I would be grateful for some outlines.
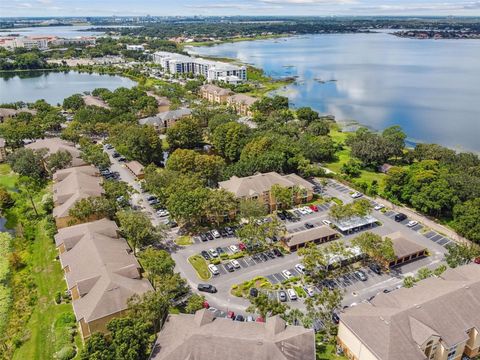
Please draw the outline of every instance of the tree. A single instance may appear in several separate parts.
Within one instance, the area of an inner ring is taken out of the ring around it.
[[[350,159],[350,160],[342,165],[340,169],[340,172],[350,177],[355,178],[360,176],[361,174],[361,168],[360,164],[356,161],[352,159]]]
[[[207,196],[203,205],[203,212],[208,218],[219,226],[224,220],[234,215],[236,211],[237,207],[237,201],[233,193],[230,192],[223,189],[213,189],[208,192],[208,196]]]
[[[329,216],[333,219],[339,221],[356,217],[362,217],[366,216],[370,214],[372,210],[372,206],[368,200],[364,199],[360,199],[354,202],[346,204],[335,204],[330,208],[329,212]]]
[[[14,204],[15,202],[8,191],[2,186],[0,186],[0,212],[4,211],[7,209],[11,208]]]
[[[423,280],[428,278],[432,276],[433,275],[433,271],[426,267],[423,267],[418,270],[417,275],[418,280]]]
[[[175,261],[171,257],[169,253],[164,250],[158,250],[153,248],[149,248],[142,252],[139,256],[142,266],[146,270],[147,274],[147,278],[149,279],[153,286],[155,286],[156,278],[165,275],[172,275],[175,265]]]
[[[336,150],[336,146],[332,139],[328,136],[315,136],[306,134],[302,136],[299,143],[302,150],[303,155],[308,159],[315,162],[328,161],[332,160]]]
[[[58,170],[64,169],[71,166],[72,162],[72,157],[71,153],[67,151],[60,150],[48,156],[45,160],[46,166],[50,174],[54,173]]]
[[[288,187],[285,187],[277,184],[273,184],[270,190],[270,194],[275,200],[278,209],[284,208],[288,208],[291,207],[294,201],[294,196],[292,188]]]
[[[205,297],[203,295],[193,294],[189,298],[186,305],[185,310],[188,313],[192,314],[199,310],[203,308],[203,305],[205,301]]]
[[[134,319],[127,317],[123,318],[117,318],[110,321],[107,325],[107,330],[111,331],[112,344],[114,351],[114,359],[131,360],[136,360],[147,359],[151,343],[152,343],[152,336],[150,332],[150,325],[144,322],[140,319]]]
[[[80,353],[80,360],[115,360],[114,350],[111,343],[103,333],[95,332],[85,341],[85,345]]]
[[[417,281],[417,280],[414,276],[408,275],[403,280],[403,287],[408,288],[410,288],[414,286]]]
[[[214,146],[216,151],[229,162],[237,161],[240,157],[241,152],[247,140],[249,130],[247,126],[236,122],[228,122],[217,127],[212,134],[212,143]]]
[[[337,272],[345,270],[340,267],[341,264],[334,263],[330,260],[340,257],[347,257],[351,256],[351,251],[345,247],[344,243],[338,242],[334,242],[322,247],[318,247],[313,243],[309,243],[298,251],[300,257],[301,255],[301,262],[305,267],[310,279],[312,279],[316,284],[327,278],[333,277]]]
[[[403,151],[405,147],[405,140],[407,136],[403,131],[401,127],[397,125],[386,128],[382,133],[382,136],[385,141],[387,146],[389,150],[389,157],[400,157],[403,155]]]
[[[247,249],[261,249],[265,248],[268,244],[268,239],[272,239],[275,237],[279,238],[286,232],[284,224],[275,219],[271,220],[273,221],[267,222],[263,222],[259,224],[253,221],[251,221],[243,226],[237,230],[236,234],[240,241],[244,243],[247,247]]]
[[[130,198],[130,194],[133,190],[130,185],[123,181],[109,180],[105,180],[102,185],[105,191],[106,198],[122,207],[125,207],[129,205]]]
[[[128,301],[128,308],[131,318],[138,320],[152,327],[155,333],[160,330],[167,315],[170,304],[170,299],[159,291],[148,291],[140,295],[135,293]]]
[[[104,169],[108,168],[111,164],[110,158],[107,153],[103,151],[102,145],[98,144],[93,144],[85,138],[80,139],[81,153],[81,158],[86,162],[95,166],[99,168]]]
[[[445,255],[445,259],[449,267],[453,268],[470,263],[475,257],[480,256],[480,250],[474,245],[456,243],[452,245],[447,246],[447,254]]]
[[[114,214],[115,208],[109,200],[103,197],[96,197],[92,196],[90,197],[84,198],[77,201],[74,205],[69,211],[69,215],[74,219],[72,223],[79,222],[83,222],[93,219],[91,218],[99,219],[103,217],[107,217],[112,218]]]
[[[203,141],[203,131],[201,126],[198,120],[189,117],[178,120],[172,127],[167,129],[166,136],[167,141],[169,145],[172,150],[179,148],[192,149],[201,145]]]
[[[392,240],[387,237],[384,239],[379,235],[375,234],[371,232],[365,232],[355,237],[352,241],[352,245],[357,246],[366,254],[372,259],[376,262],[380,262],[381,263],[386,262],[388,263],[395,260],[396,258],[395,252],[393,246]]]
[[[296,308],[293,308],[288,311],[285,315],[285,319],[283,320],[287,321],[290,324],[296,326],[300,325],[300,323],[304,320],[305,316],[305,314],[300,310]],[[308,327],[304,324],[303,323],[304,327]]]
[[[324,136],[328,135],[330,131],[330,127],[328,121],[322,120],[315,120],[309,124],[306,130],[307,133],[316,136]]]
[[[139,211],[125,210],[116,213],[120,226],[120,230],[122,234],[127,240],[134,251],[135,255],[137,247],[149,245],[162,240],[165,236],[163,229],[158,227],[154,227],[147,215]]]
[[[289,101],[287,97],[279,96],[278,95],[271,97],[264,97],[257,101],[252,105],[252,110],[257,111],[263,114],[269,114],[275,111],[284,110],[289,108]]]
[[[45,152],[41,151],[35,151],[31,149],[23,148],[17,150],[8,156],[7,159],[8,164],[11,166],[12,170],[22,176],[26,176],[34,179],[38,181],[42,180],[46,178],[46,173],[45,169],[43,165],[43,159]]]
[[[390,155],[388,144],[383,137],[364,128],[360,128],[355,134],[349,136],[346,141],[346,144],[350,146],[352,155],[360,160],[364,165],[371,166],[377,166],[386,162]]]
[[[239,213],[242,218],[247,219],[251,222],[256,219],[263,217],[267,215],[267,210],[265,204],[259,199],[241,199],[239,205]]]
[[[335,333],[336,325],[332,318],[332,313],[340,308],[343,297],[342,292],[337,288],[333,290],[330,290],[324,287],[321,292],[305,300],[306,307],[308,316],[312,319],[319,319],[324,324],[327,336],[331,336]]]
[[[178,223],[187,224],[198,224],[200,221],[204,212],[204,205],[206,200],[209,195],[209,189],[204,188],[186,189],[180,186],[171,192],[167,200],[167,207],[172,217],[176,219]]]
[[[296,114],[298,119],[306,123],[307,124],[309,124],[319,119],[319,113],[313,110],[309,107],[302,107],[298,109],[297,108]]]
[[[458,204],[454,206],[453,211],[454,220],[452,225],[456,231],[463,236],[464,236],[480,245],[480,198],[475,198],[467,201],[462,204]]]
[[[62,106],[64,110],[77,110],[86,105],[81,94],[74,94],[64,99],[63,104],[63,106]]]
[[[17,187],[22,195],[26,196],[30,202],[32,208],[38,217],[38,211],[35,202],[34,197],[40,192],[43,187],[43,183],[40,180],[26,176],[21,176],[17,181]]]
[[[249,298],[251,305],[247,307],[246,312],[251,313],[258,313],[261,317],[265,319],[272,316],[278,315],[285,316],[286,311],[289,309],[288,305],[282,303],[277,300],[270,299],[265,293],[259,293],[257,297],[251,297]]]

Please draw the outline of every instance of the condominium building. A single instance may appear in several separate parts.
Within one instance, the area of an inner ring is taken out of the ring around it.
[[[223,104],[227,103],[229,97],[235,93],[228,89],[222,88],[218,86],[210,84],[205,85],[201,86],[199,91],[202,98],[212,103]]]
[[[231,192],[239,199],[258,199],[263,202],[270,212],[276,210],[279,205],[276,201],[275,197],[271,194],[271,189],[273,185],[278,185],[290,188],[297,187],[300,191],[294,195],[293,202],[297,204],[308,202],[313,199],[313,185],[296,174],[282,175],[275,172],[262,173],[247,177],[240,178],[235,176],[226,181],[219,182],[219,187]]]
[[[217,80],[240,82],[247,80],[247,72],[246,67],[222,62],[214,61],[168,52],[155,52],[153,55],[153,61],[158,64],[160,64],[162,68],[172,74],[178,74],[191,73],[196,76],[203,75],[209,82]]]
[[[480,265],[473,263],[446,271],[440,276],[422,280],[411,288],[402,288],[386,294],[381,292],[369,303],[361,304],[348,309],[340,315],[340,322],[338,332],[338,343],[348,358],[356,360],[459,360],[464,355],[476,360],[480,354]]]
[[[71,295],[74,312],[83,338],[86,339],[95,332],[108,333],[106,326],[110,320],[124,315],[128,307],[128,301],[131,296],[153,290],[149,281],[141,278],[141,268],[125,239],[119,237],[119,230],[116,223],[105,218],[100,220],[60,229],[55,237],[55,241],[59,254],[60,263],[64,271],[68,289]]]
[[[81,157],[81,151],[76,148],[74,144],[68,141],[63,140],[57,137],[53,138],[39,139],[32,143],[25,146],[25,147],[33,150],[37,150],[46,149],[46,157],[55,153],[59,151],[64,151],[69,152],[72,156],[72,161],[71,166],[83,166],[87,164]]]
[[[144,51],[144,46],[142,45],[131,45],[127,44],[126,46],[126,50],[135,51]]]
[[[17,48],[24,48],[28,50],[37,49],[43,50],[48,49],[48,43],[57,37],[51,37],[45,36],[47,37],[14,37],[2,38],[0,42],[0,46],[9,49],[13,50]]]
[[[234,108],[237,113],[244,116],[249,116],[249,117],[253,116],[253,113],[251,109],[252,105],[259,99],[246,95],[242,94],[235,94],[235,95],[228,97],[227,102],[228,105]]]
[[[64,46],[73,45],[95,45],[96,43],[96,37],[86,36],[84,37],[63,38],[59,38],[57,39],[52,41],[53,46],[54,45]]]
[[[183,118],[187,117],[191,115],[191,110],[187,108],[179,108],[181,109],[171,110],[159,113],[157,115],[145,118],[143,118],[138,121],[140,125],[150,125],[154,126],[157,131],[161,131],[172,126],[179,120]]]

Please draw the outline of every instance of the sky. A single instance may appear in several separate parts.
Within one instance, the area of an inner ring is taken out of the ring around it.
[[[140,16],[144,15],[161,16],[185,16],[202,15],[206,16],[263,15],[307,15],[311,16],[348,15],[394,15],[398,16],[417,15],[422,16],[443,15],[466,16],[480,16],[480,0],[332,0],[137,0],[133,1],[129,0],[0,0],[0,17],[59,16]]]

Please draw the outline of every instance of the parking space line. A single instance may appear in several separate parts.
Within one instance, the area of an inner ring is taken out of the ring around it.
[[[273,284],[277,284],[279,282],[273,275],[269,275],[265,277]]]
[[[449,241],[447,240],[449,239],[443,238],[439,240],[438,241],[437,243],[442,246],[444,245]]]
[[[427,232],[429,233],[424,234],[425,237],[429,238],[433,237],[436,233],[432,231]]]
[[[442,238],[442,236],[438,234],[434,236],[430,239],[435,242],[436,242]]]
[[[276,273],[272,275],[280,282],[281,282],[283,281],[287,279],[283,276],[284,275],[280,273]]]

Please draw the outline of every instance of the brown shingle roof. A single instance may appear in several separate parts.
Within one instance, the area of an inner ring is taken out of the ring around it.
[[[65,275],[69,290],[76,286],[81,297],[73,301],[73,305],[77,320],[83,319],[87,322],[119,312],[127,308],[127,301],[133,294],[140,294],[153,289],[149,282],[141,277],[139,272],[140,266],[125,240],[118,237],[118,226],[112,221],[104,219],[61,229],[55,237],[57,246],[64,245],[67,250],[59,256],[63,268],[68,266],[69,270]]]
[[[184,360],[188,359],[229,360],[242,360],[246,359],[257,360],[315,360],[315,340],[313,330],[297,326],[289,326],[278,316],[268,318],[266,323],[254,322],[239,322],[221,318],[214,318],[209,310],[200,310],[194,315],[184,314],[170,315],[158,337],[151,360]]]
[[[81,154],[80,150],[75,147],[73,143],[63,140],[59,138],[48,138],[44,139],[40,139],[24,147],[34,150],[47,149],[47,156],[57,152],[60,150],[64,151],[68,151],[72,156],[72,167],[86,165],[86,162],[81,159],[80,154]]]
[[[316,227],[303,231],[297,232],[293,234],[289,237],[285,241],[288,246],[292,246],[299,245],[319,239],[327,237],[338,234],[338,232],[331,228],[327,226],[319,226],[321,227]]]
[[[228,98],[229,103],[242,104],[246,104],[244,105],[250,106],[255,103],[258,99],[247,95],[241,94],[236,94],[231,96],[230,96],[229,100]]]
[[[140,163],[138,161],[134,160],[135,161],[131,161],[126,164],[127,167],[135,176],[142,175],[144,171],[144,166]]]
[[[235,93],[229,89],[222,88],[218,86],[210,84],[206,84],[206,85],[201,86],[201,90],[206,92],[220,96],[225,96],[230,95]]]
[[[429,278],[418,283],[412,288],[403,288],[387,294],[381,293],[368,304],[361,304],[347,310],[341,317],[341,322],[348,328],[381,360],[422,360],[426,357],[419,348],[425,340],[432,336],[439,335],[448,348],[467,339],[466,331],[473,328],[480,329],[480,266],[476,264],[470,264],[453,269],[449,269],[440,277]]]
[[[408,239],[399,231],[385,236],[391,239],[392,241],[394,252],[397,258],[400,259],[406,257],[410,255],[424,251],[426,248],[420,245],[413,241]]]
[[[260,196],[265,192],[270,190],[273,185],[277,184],[286,187],[298,186],[302,188],[313,189],[313,185],[296,175],[292,174],[283,176],[275,172],[271,172],[267,173],[263,173],[247,177],[240,178],[235,176],[226,181],[219,182],[219,187],[229,191],[236,195],[238,197],[245,197]]]
[[[53,199],[56,206],[53,210],[53,217],[64,217],[69,215],[69,211],[75,204],[78,200],[93,196],[100,196],[105,193],[101,185],[101,178],[97,176],[92,176],[88,171],[84,173],[85,167],[81,167],[79,168],[71,168],[69,172],[61,170],[58,175],[53,175],[60,180],[53,185]]]

